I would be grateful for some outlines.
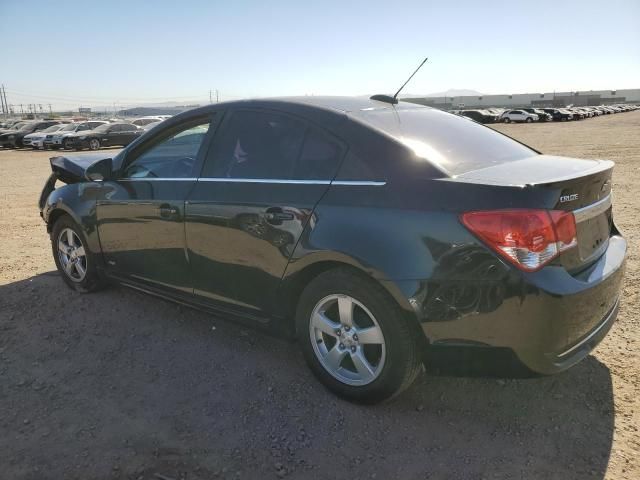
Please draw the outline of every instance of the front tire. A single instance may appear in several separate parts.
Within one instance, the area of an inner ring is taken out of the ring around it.
[[[306,360],[313,373],[329,390],[350,401],[371,404],[387,400],[397,395],[411,385],[422,368],[419,338],[400,308],[382,287],[372,280],[348,269],[334,269],[321,274],[306,287],[299,300],[296,315],[297,336]]]
[[[93,151],[98,150],[100,147],[100,142],[99,140],[94,138],[95,139],[90,139],[88,143],[89,149]]]
[[[506,117],[505,117],[503,121],[505,123],[509,123],[511,122],[510,118]]]
[[[533,121],[531,117],[529,117],[526,119],[526,123],[532,123],[532,121]]]
[[[70,288],[84,293],[96,291],[104,286],[104,282],[97,273],[96,264],[96,258],[87,247],[86,238],[81,229],[69,215],[62,215],[55,223],[51,232],[52,251],[57,268],[64,281]]]

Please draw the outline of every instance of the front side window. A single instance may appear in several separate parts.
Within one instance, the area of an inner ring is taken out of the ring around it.
[[[306,126],[303,122],[278,113],[257,111],[236,111],[230,119],[221,135],[209,153],[203,172],[204,177],[247,179],[290,179],[303,142]]]
[[[195,177],[194,169],[199,150],[208,131],[210,122],[201,119],[180,127],[171,129],[167,135],[162,135],[148,147],[143,149],[126,167],[123,173],[123,178],[186,178]]]

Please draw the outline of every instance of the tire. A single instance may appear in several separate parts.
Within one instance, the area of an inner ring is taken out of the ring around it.
[[[62,148],[65,149],[70,149],[68,141],[68,139],[64,139],[62,143]]]
[[[69,215],[62,215],[54,224],[51,233],[52,252],[56,266],[65,283],[74,290],[85,293],[96,291],[104,287],[104,282],[97,273],[95,255],[91,253],[87,247],[86,238],[82,231]],[[71,265],[73,258],[76,258],[75,266],[65,267]],[[83,247],[83,256],[78,248]]]
[[[90,150],[94,151],[100,149],[100,141],[97,139],[93,138],[91,139],[90,139],[88,143],[89,149]]]
[[[533,121],[531,117],[529,117],[526,119],[526,123],[532,123],[532,121]]]
[[[505,123],[509,123],[511,122],[510,118],[506,117],[505,117],[503,121]]]
[[[296,313],[296,332],[306,361],[315,376],[331,391],[349,401],[371,404],[391,399],[411,385],[422,369],[419,337],[400,308],[382,287],[372,280],[348,269],[339,268],[322,273],[307,285],[299,300]],[[341,315],[341,311],[352,311],[352,328],[347,328],[347,315]],[[365,330],[367,341],[364,341]]]

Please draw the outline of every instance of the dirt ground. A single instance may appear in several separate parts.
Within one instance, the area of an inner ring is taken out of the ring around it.
[[[422,375],[413,387],[394,402],[369,408],[345,403],[327,392],[310,374],[294,344],[120,287],[87,296],[70,291],[57,276],[44,226],[35,203],[49,171],[47,152],[0,151],[0,479],[209,479],[218,478],[479,479],[534,478],[557,479],[640,479],[640,368],[639,355],[640,229],[637,222],[640,203],[640,110],[576,122],[495,127],[544,152],[586,158],[608,158],[617,162],[614,179],[614,217],[630,243],[627,275],[620,315],[612,330],[595,352],[575,368],[554,377],[520,380],[462,378]]]

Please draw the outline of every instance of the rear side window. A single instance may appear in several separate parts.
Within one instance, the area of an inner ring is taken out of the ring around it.
[[[450,174],[455,175],[533,156],[537,152],[494,130],[474,122],[470,122],[458,116],[429,108],[400,108],[393,112],[377,110],[357,113],[358,118],[389,134],[408,147],[419,157],[427,160]]]
[[[246,179],[287,179],[291,178],[295,162],[302,147],[306,126],[303,122],[273,112],[237,111],[232,116],[219,136],[215,139],[213,147],[209,151],[203,171],[203,177]]]
[[[339,143],[313,128],[309,128],[306,133],[302,150],[300,157],[296,163],[293,179],[306,180],[331,180],[335,175],[340,163],[343,149]]]

